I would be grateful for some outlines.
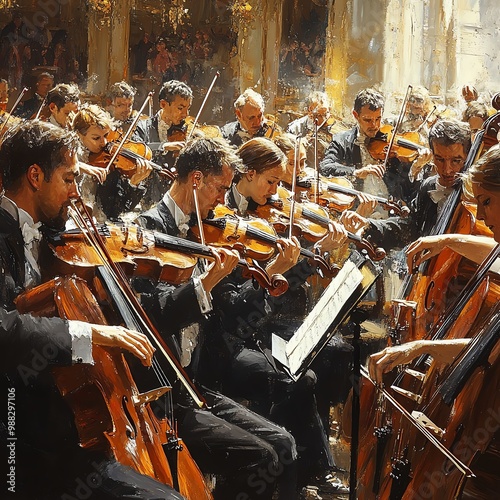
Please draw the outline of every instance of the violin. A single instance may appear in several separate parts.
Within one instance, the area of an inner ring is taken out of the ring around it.
[[[418,150],[424,147],[419,142],[420,138],[418,132],[407,132],[397,134],[395,138],[389,156],[391,158],[397,158],[402,161],[408,162],[412,162],[418,157]],[[392,125],[384,125],[379,129],[383,136],[371,138],[367,146],[369,153],[375,160],[384,161],[387,153],[387,148],[392,139],[393,129]]]
[[[265,121],[262,128],[264,132],[262,136],[272,140],[279,136],[283,133],[283,129],[278,125],[276,117],[274,115],[267,114],[265,117]]]
[[[302,236],[307,240],[315,243],[324,237],[328,233],[331,220],[327,211],[322,207],[316,204],[309,202],[302,202],[294,204],[294,217],[295,235]],[[258,207],[256,211],[257,216],[261,217],[272,223],[278,233],[284,233],[289,223],[291,208],[291,193],[283,187],[278,187],[277,196],[269,198],[267,204]],[[381,248],[375,247],[367,240],[351,232],[347,232],[348,239],[352,241],[362,252],[366,254],[374,261],[379,261],[385,258],[386,252]]]
[[[222,136],[219,126],[195,123],[195,118],[191,116],[187,116],[179,125],[174,125],[168,130],[167,136],[170,142],[184,142],[193,135],[196,137],[213,138],[222,137]]]
[[[339,211],[343,211],[352,207],[355,197],[360,196],[361,192],[352,188],[352,185],[349,180],[342,177],[332,178],[328,178],[320,176],[319,185],[316,179],[308,175],[297,178],[297,187],[303,188],[308,190],[308,198],[316,201],[317,196],[316,193],[319,193],[319,198],[317,202],[323,206]],[[374,196],[376,202],[388,211],[390,215],[396,215],[406,217],[410,212],[409,208],[403,205],[401,201],[397,201],[377,196]],[[329,193],[340,193],[347,196],[344,198],[340,198]]]
[[[279,239],[273,227],[266,221],[260,218],[243,218],[239,216],[232,210],[224,206],[218,206],[215,211],[215,217],[203,221],[207,243],[227,245],[230,242],[238,242],[242,237],[255,243],[255,248],[261,246],[267,249],[275,249]],[[308,259],[310,263],[316,267],[319,273],[327,277],[334,277],[338,274],[339,268],[330,264],[321,256],[301,247],[299,254]]]
[[[100,153],[91,153],[89,157],[89,164],[99,167],[106,168],[111,160],[118,150],[118,153],[112,165],[123,174],[130,178],[136,173],[139,160],[144,160],[155,170],[161,175],[173,181],[176,177],[175,171],[167,167],[163,167],[151,161],[152,155],[152,151],[146,144],[129,140],[125,142],[122,148],[118,149],[118,144],[114,142],[108,142],[104,148]]]
[[[164,281],[176,285],[189,281],[199,256],[213,261],[214,255],[211,247],[187,240],[144,229],[140,226],[107,224],[96,227],[113,261],[120,264],[127,276],[144,276],[157,281]],[[50,247],[59,260],[66,263],[68,267],[57,264],[65,273],[77,269],[79,276],[84,277],[87,281],[93,279],[94,268],[99,264],[101,257],[89,243],[84,233],[78,229],[65,231],[49,237]],[[286,291],[288,284],[284,278],[278,275],[268,276],[262,268],[250,260],[240,259],[238,264],[243,270],[243,275],[254,280],[262,287],[268,290],[271,295],[278,296]],[[238,244],[236,249],[243,255],[249,254],[244,246]]]

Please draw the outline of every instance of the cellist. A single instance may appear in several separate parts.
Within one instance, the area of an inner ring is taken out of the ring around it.
[[[14,443],[13,481],[9,484],[9,491],[21,498],[51,499],[65,495],[76,496],[94,494],[103,499],[117,499],[130,495],[146,498],[181,499],[180,495],[169,487],[136,472],[101,453],[87,451],[80,447],[74,417],[55,385],[51,372],[52,367],[92,362],[92,345],[121,348],[134,354],[146,365],[151,365],[153,348],[144,335],[121,327],[94,325],[80,322],[64,321],[56,317],[42,318],[16,313],[13,301],[21,291],[39,284],[43,263],[38,261],[38,247],[44,243],[38,227],[60,227],[64,224],[70,199],[77,196],[76,178],[79,172],[76,160],[77,143],[71,134],[50,124],[29,121],[19,127],[7,137],[0,151],[0,161],[3,171],[5,194],[0,201],[2,235],[0,240],[1,282],[0,336],[4,394],[14,395],[15,421],[12,411],[8,420],[3,412],[1,429],[2,437]]]
[[[465,180],[472,192],[477,204],[477,217],[485,223],[493,232],[493,238],[480,236],[452,234],[430,236],[419,239],[408,248],[408,256],[409,266],[414,266],[434,256],[446,247],[480,264],[500,241],[500,149],[492,147],[465,175]],[[436,363],[446,365],[451,364],[472,341],[472,338],[448,340],[420,340],[397,346],[389,347],[371,356],[367,362],[371,378],[379,384],[383,383],[383,374],[400,365],[409,363],[421,354],[430,354]],[[500,422],[496,420],[488,429],[490,440],[488,449],[483,449],[471,467],[477,478],[468,478],[460,498],[489,499],[497,496],[500,483],[500,458],[498,452]],[[488,407],[497,410],[500,404],[498,386],[494,386],[496,378],[486,378],[484,386],[490,385],[493,390],[488,392]],[[490,359],[490,372],[497,373],[499,360],[497,356]],[[500,270],[498,258],[490,269],[498,274]],[[498,341],[493,349],[498,348]]]

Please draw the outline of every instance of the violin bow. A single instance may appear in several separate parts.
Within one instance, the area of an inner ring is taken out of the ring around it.
[[[110,169],[124,145],[132,133],[146,105],[152,98],[154,91],[150,91],[146,97],[130,126],[127,131],[123,136],[119,144],[114,153],[111,157],[106,167],[106,172],[109,173]]]
[[[2,133],[5,128],[7,124],[7,123],[11,117],[14,110],[16,109],[20,102],[23,97],[28,90],[28,88],[24,87],[16,100],[7,116],[6,120],[3,123],[0,129],[0,138],[2,134]]]
[[[299,161],[299,157],[301,141],[301,134],[296,139],[294,150],[294,167],[292,177],[292,182],[290,206],[289,229],[289,239],[291,239],[293,235],[294,213],[295,207],[296,185],[296,181],[298,169]]]
[[[410,95],[413,88],[410,84],[408,86],[400,111],[396,124],[393,129],[392,135],[388,145],[385,157],[383,164],[385,169],[387,168],[387,164],[389,159],[390,153],[394,143],[396,136],[398,130],[401,126],[405,112],[407,103]]]
[[[103,265],[111,276],[132,310],[137,312],[137,319],[148,334],[149,339],[164,357],[199,408],[207,408],[206,402],[176,358],[164,342],[140,304],[129,283],[122,269],[115,264],[105,245],[100,233],[81,198],[72,199],[70,216],[85,236],[102,261]],[[153,368],[160,382],[164,384],[167,378],[158,360],[153,357]],[[78,208],[76,204],[80,204],[83,214]]]
[[[47,96],[45,96],[42,101],[34,118],[34,120],[38,120],[40,117],[41,112],[43,108],[44,107],[47,100]]]
[[[214,86],[217,79],[220,75],[220,71],[217,71],[209,87],[202,103],[193,123],[192,127],[189,133],[186,138],[186,143],[190,139],[197,124],[200,116],[203,110],[207,100]]]
[[[395,408],[400,411],[402,415],[436,447],[448,459],[455,465],[459,471],[467,477],[475,477],[475,476],[471,469],[464,464],[456,457],[423,425],[409,412],[387,391],[372,380],[366,368],[361,366],[361,375],[363,376],[376,387]]]

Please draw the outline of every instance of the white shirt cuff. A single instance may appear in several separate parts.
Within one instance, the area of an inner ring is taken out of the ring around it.
[[[193,277],[194,287],[195,292],[201,312],[204,314],[206,314],[212,311],[212,304],[211,297],[210,293],[205,290],[202,282],[199,277]]]
[[[68,321],[69,327],[69,333],[72,339],[72,361],[74,364],[78,363],[93,364],[92,349],[92,329],[89,323],[73,320]]]

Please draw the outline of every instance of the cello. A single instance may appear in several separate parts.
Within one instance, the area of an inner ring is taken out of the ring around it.
[[[111,259],[108,251],[101,241],[96,227],[86,227],[86,220],[74,209],[72,215],[102,259],[100,277],[124,323],[131,328],[145,333],[156,346],[159,355],[153,362],[153,370],[161,386],[141,394],[137,389],[126,361],[120,353],[99,352],[95,367],[81,367],[80,372],[64,373],[55,376],[61,384],[60,389],[74,410],[82,446],[103,449],[119,461],[163,482],[178,488],[183,495],[190,499],[212,499],[211,494],[200,472],[182,441],[178,438],[167,419],[157,420],[149,404],[168,393],[170,387],[161,363],[168,363],[201,409],[205,406],[204,400],[145,315],[121,270]],[[87,322],[87,315],[94,321],[105,321],[90,293],[79,281],[64,279],[61,285],[56,281],[55,292],[48,291],[55,299],[66,296],[64,304],[56,304],[63,317],[70,317],[79,312]],[[175,455],[177,474],[173,475],[165,456],[163,445]],[[89,410],[104,413],[104,417],[88,418]],[[112,378],[114,372],[124,379],[120,384]],[[80,295],[83,303],[88,304],[88,313],[80,307]],[[21,299],[17,304],[21,310],[26,307],[26,302]],[[103,369],[109,365],[110,372]]]

